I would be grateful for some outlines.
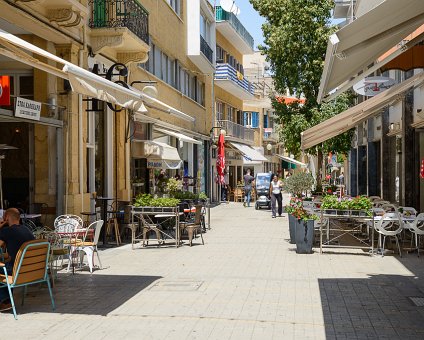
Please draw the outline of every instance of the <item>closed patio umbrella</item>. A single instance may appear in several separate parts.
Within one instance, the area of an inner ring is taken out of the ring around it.
[[[218,176],[218,181],[219,185],[224,183],[224,179],[225,159],[225,147],[224,142],[225,144],[224,134],[221,133],[219,136],[218,141],[217,159],[216,164]]]

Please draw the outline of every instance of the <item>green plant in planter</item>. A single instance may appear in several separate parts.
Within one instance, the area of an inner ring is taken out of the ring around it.
[[[319,217],[318,216],[309,212],[303,207],[303,200],[297,197],[292,197],[290,201],[289,205],[285,206],[285,211],[290,214],[294,216],[297,220],[315,220]]]
[[[208,198],[208,197],[205,192],[200,192],[200,194],[198,196],[199,199],[202,200],[207,200]]]
[[[303,192],[311,191],[314,183],[314,179],[311,174],[302,172],[293,175],[289,177],[284,180],[283,185],[284,189],[291,194],[298,197],[301,197]]]
[[[155,207],[173,207],[177,206],[180,202],[180,200],[179,199],[171,198],[165,198],[161,197],[163,198],[155,198],[151,200],[150,205],[150,206]]]
[[[172,197],[174,197],[175,193],[182,190],[182,181],[174,178],[169,178],[166,184],[165,191]]]
[[[321,209],[338,209],[339,205],[339,200],[337,196],[331,195],[327,195],[323,197],[323,198],[321,206]]]
[[[197,197],[197,195],[189,191],[182,191],[180,190],[175,192],[171,195],[174,199],[175,198],[182,200],[189,200],[196,199]]]
[[[364,196],[358,196],[353,198],[349,201],[351,210],[363,210],[367,211],[371,210],[372,206],[372,203],[370,199]]]
[[[151,202],[153,199],[153,198],[150,194],[142,193],[144,194],[140,194],[135,198],[134,205],[135,207],[150,206],[151,206]]]

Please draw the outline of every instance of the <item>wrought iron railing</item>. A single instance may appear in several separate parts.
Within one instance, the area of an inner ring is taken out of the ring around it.
[[[200,49],[201,51],[210,62],[213,63],[213,51],[204,38],[200,35]]]
[[[226,120],[218,120],[216,125],[220,127],[224,130],[226,131],[226,135],[230,137],[234,137],[240,139],[251,142],[254,142],[254,130],[249,128],[247,128],[242,125]]]
[[[216,11],[216,20],[217,22],[224,21],[228,21],[231,25],[238,33],[249,46],[253,49],[254,47],[254,39],[249,33],[236,16],[232,13],[227,12],[223,10],[221,6],[217,6],[215,7]]]
[[[137,36],[146,43],[149,44],[149,33],[148,20],[149,12],[136,0],[88,0],[91,7],[91,17],[89,21],[89,26],[92,28],[109,28],[126,27]]]
[[[217,64],[216,66],[216,70],[215,79],[218,80],[231,80],[235,83],[241,87],[246,91],[253,95],[254,93],[254,88],[250,82],[245,78],[243,74],[239,72],[233,67],[229,64],[224,63],[226,64]]]

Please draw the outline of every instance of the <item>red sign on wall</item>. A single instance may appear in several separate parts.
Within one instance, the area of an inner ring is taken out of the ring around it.
[[[10,77],[8,76],[0,76],[0,105],[3,106],[10,106]]]

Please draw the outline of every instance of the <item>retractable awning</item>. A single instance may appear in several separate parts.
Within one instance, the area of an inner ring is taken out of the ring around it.
[[[318,97],[318,102],[331,91],[342,85],[353,77],[364,71],[382,55],[390,49],[400,43],[406,37],[419,27],[424,24],[424,1],[408,0],[386,0],[368,12],[342,28],[337,32],[330,36],[328,44],[325,62]]]
[[[259,162],[268,161],[266,157],[264,156],[258,151],[247,145],[232,142],[229,143],[240,152],[245,160],[253,162]]]
[[[156,141],[133,141],[131,149],[132,153],[132,158],[146,158],[149,162],[153,163],[151,167],[161,168],[178,169],[181,167],[182,161],[176,148],[169,145],[165,143]]]
[[[171,136],[178,138],[181,142],[182,141],[189,143],[196,144],[200,145],[203,144],[202,142],[190,137],[178,132],[172,131],[167,129],[155,127],[155,130],[165,134]]]
[[[274,155],[281,159],[289,163],[290,163],[301,166],[302,167],[306,167],[307,165],[305,163],[298,161],[297,160],[287,156],[276,154]]]
[[[421,85],[424,81],[424,72],[422,72],[401,83],[396,85],[385,91],[321,123],[307,130],[302,133],[302,149],[307,149],[347,131],[376,114],[382,109],[392,103],[401,99],[403,94],[411,89]]]
[[[0,54],[4,55],[10,58],[26,64],[67,80],[69,81],[73,90],[81,94],[127,108],[142,113],[147,111],[143,103],[156,104],[164,108],[163,110],[172,115],[177,116],[185,120],[194,122],[194,118],[156,99],[138,91],[133,88],[126,88],[75,65],[19,38],[12,34],[0,29],[0,46]],[[29,51],[36,55],[44,57],[64,66],[59,68],[43,62],[34,56],[24,52]]]

